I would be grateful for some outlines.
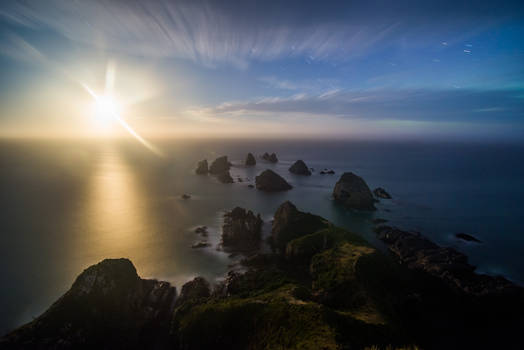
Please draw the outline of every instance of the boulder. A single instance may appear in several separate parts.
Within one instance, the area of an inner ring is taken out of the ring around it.
[[[181,197],[181,198],[186,200],[191,198],[191,196],[187,194],[183,194]]]
[[[148,344],[148,348],[157,348],[168,343],[168,331],[177,290],[166,282],[142,279],[138,275],[131,261],[127,259],[107,259],[86,269],[78,276],[71,288],[44,313],[26,325],[5,336],[0,343],[1,348],[23,349],[28,348],[38,349],[119,348],[139,348],[138,344]]]
[[[256,176],[255,180],[256,188],[263,191],[270,192],[284,191],[292,189],[292,187],[286,180],[276,173],[269,169],[267,169],[260,174],[261,175]]]
[[[269,154],[267,152],[263,154],[262,158],[267,161],[273,163],[277,163],[278,161],[278,159],[275,153]]]
[[[334,187],[333,196],[335,200],[340,202],[348,208],[360,210],[375,210],[373,196],[366,182],[360,177],[351,172],[345,172],[340,178]]]
[[[227,156],[223,156],[214,160],[210,167],[209,168],[209,173],[213,174],[214,175],[218,175],[225,172],[229,171],[230,167],[230,163]]]
[[[208,163],[206,159],[203,160],[199,162],[198,163],[196,171],[196,174],[203,175],[207,174],[209,171],[208,167]]]
[[[217,173],[217,178],[220,182],[226,184],[231,183],[235,182],[234,181],[230,174],[229,170],[227,170],[218,174]]]
[[[386,199],[390,199],[392,198],[388,192],[384,189],[380,187],[379,187],[375,189],[374,188],[373,192],[376,197]]]
[[[248,166],[252,166],[256,165],[256,160],[252,153],[248,153],[248,154],[245,161],[245,165]]]
[[[306,165],[303,160],[297,160],[289,169],[290,172],[297,175],[304,175],[308,176],[312,174]]]
[[[224,247],[231,248],[243,251],[256,249],[259,246],[261,238],[261,230],[263,222],[259,215],[255,216],[252,211],[247,211],[243,208],[237,207],[231,211],[224,214],[224,222],[222,230],[222,242]]]

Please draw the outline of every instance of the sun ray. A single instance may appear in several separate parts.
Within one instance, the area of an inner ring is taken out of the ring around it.
[[[106,112],[113,118],[128,132],[142,144],[148,149],[158,156],[163,156],[162,152],[136,132],[124,119],[119,116],[115,109],[108,109]],[[101,97],[96,94],[91,88],[85,84],[81,83],[82,87],[90,94],[97,103],[100,101]],[[108,73],[112,70],[108,66],[108,70],[106,76],[106,87],[111,86],[112,88],[112,82],[108,83],[108,80],[114,80],[114,73]]]

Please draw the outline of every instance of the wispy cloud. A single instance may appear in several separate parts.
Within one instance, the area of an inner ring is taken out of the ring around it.
[[[396,14],[387,13],[377,14],[373,7],[358,3],[330,4],[323,6],[305,6],[302,2],[285,4],[245,1],[142,1],[138,0],[112,1],[95,0],[89,1],[70,1],[51,0],[47,1],[22,2],[12,1],[2,7],[0,17],[11,23],[28,27],[50,29],[73,41],[95,46],[102,49],[123,51],[131,54],[152,57],[174,57],[187,59],[209,66],[226,63],[245,69],[252,60],[263,61],[289,57],[301,57],[310,62],[330,60],[347,60],[374,49],[383,49],[388,45],[404,45],[408,42],[412,45],[427,45],[438,42],[437,38],[414,39],[414,33],[420,30],[420,23],[410,23],[411,18],[418,18],[409,6],[407,15],[403,15],[403,5]],[[439,20],[430,17],[424,25],[438,33]],[[454,29],[458,32],[464,32],[464,25]],[[445,31],[450,32],[449,22]],[[314,15],[315,21],[308,20]]]
[[[458,122],[479,121],[478,113],[482,112],[481,120],[498,122],[511,121],[522,121],[524,114],[524,100],[518,97],[520,91],[510,90],[461,90],[383,90],[349,91],[334,90],[316,95],[293,95],[285,98],[277,97],[272,97],[242,102],[233,102],[223,103],[214,107],[200,108],[194,108],[192,112],[217,118],[242,115],[248,116],[255,113],[259,116],[264,115],[279,116],[284,119],[288,115],[320,115],[359,120],[392,120],[450,122]]]

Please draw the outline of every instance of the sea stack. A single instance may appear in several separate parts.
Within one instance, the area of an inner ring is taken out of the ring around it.
[[[245,165],[248,166],[252,166],[256,165],[256,160],[252,153],[248,153],[245,161]]]
[[[209,173],[214,174],[212,175],[217,175],[227,171],[230,169],[230,164],[227,156],[223,156],[216,159],[213,162],[209,168]]]
[[[270,192],[284,191],[292,189],[292,187],[286,180],[276,173],[269,169],[267,169],[260,174],[261,175],[256,176],[255,182],[256,184],[256,188],[263,191]]]
[[[297,175],[301,175],[310,176],[311,174],[311,172],[304,162],[303,160],[297,160],[289,169],[290,172]]]
[[[240,207],[236,207],[232,211],[228,212],[224,215],[224,221],[222,235],[222,242],[225,248],[226,247],[232,248],[243,251],[255,249],[260,244],[261,234],[261,230],[263,222],[259,214],[255,216],[253,212]]]
[[[334,199],[340,202],[349,208],[360,210],[375,210],[373,196],[366,182],[360,177],[351,172],[346,172],[339,179],[334,188],[333,195]]]
[[[262,158],[267,161],[273,163],[277,163],[278,161],[278,159],[275,153],[269,154],[267,152],[263,154]]]
[[[220,182],[225,184],[234,183],[234,181],[230,174],[229,170],[227,170],[222,172],[217,175],[217,178]]]
[[[208,163],[206,159],[203,160],[199,162],[198,163],[196,171],[196,174],[203,175],[207,174],[209,171],[208,167]]]

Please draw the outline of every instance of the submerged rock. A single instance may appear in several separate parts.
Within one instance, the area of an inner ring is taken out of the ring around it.
[[[214,175],[218,175],[223,173],[229,171],[230,167],[230,163],[227,156],[223,156],[214,160],[210,167],[209,168],[209,173],[213,174]]]
[[[222,183],[228,184],[229,183],[233,183],[234,181],[230,174],[229,170],[227,170],[217,175],[217,179]]]
[[[192,245],[191,248],[195,249],[208,247],[212,245],[211,244],[205,241],[201,241],[199,242],[198,242]]]
[[[299,175],[304,175],[308,176],[312,174],[306,165],[303,160],[297,160],[289,169],[290,172]]]
[[[252,153],[248,153],[248,154],[245,161],[245,165],[248,166],[252,166],[256,165],[256,160]]]
[[[203,236],[207,236],[208,234],[207,226],[199,226],[201,227],[197,227],[194,232],[198,234],[201,234]]]
[[[84,270],[77,278],[70,289],[43,314],[28,324],[12,332],[1,339],[0,347],[17,349],[34,348],[42,349],[113,348],[135,348],[144,347],[156,348],[167,343],[168,329],[176,295],[176,289],[166,282],[142,279],[138,275],[131,261],[127,259],[107,259]]]
[[[374,199],[368,186],[364,180],[360,177],[351,172],[347,172],[342,175],[334,188],[333,195],[334,199],[340,202],[349,208],[360,210],[375,210],[374,203]]]
[[[270,192],[284,191],[292,189],[292,187],[286,180],[276,173],[269,169],[267,169],[260,174],[261,175],[256,176],[255,180],[256,188],[263,191]]]
[[[277,163],[278,161],[278,159],[275,153],[269,154],[267,152],[263,154],[262,158],[267,161],[273,163]]]
[[[263,222],[259,214],[255,216],[253,212],[240,207],[236,207],[232,211],[228,212],[224,215],[224,221],[222,233],[222,242],[225,247],[233,248],[237,250],[253,250],[259,246],[261,238],[261,230]]]
[[[375,189],[374,188],[373,192],[376,197],[386,199],[390,199],[392,198],[388,192],[384,189],[380,187],[379,187]]]
[[[199,162],[198,163],[196,171],[196,174],[203,175],[208,173],[209,171],[208,167],[208,163],[206,159],[203,160]]]
[[[455,236],[457,238],[466,241],[471,242],[482,243],[480,240],[473,236],[465,233],[456,233]]]

